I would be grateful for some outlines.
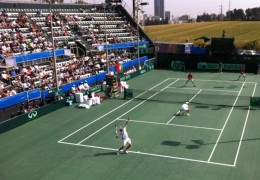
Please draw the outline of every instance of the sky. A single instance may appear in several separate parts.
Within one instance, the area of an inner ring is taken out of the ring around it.
[[[201,15],[205,12],[210,14],[214,13],[216,14],[220,14],[221,10],[221,4],[222,6],[222,10],[223,14],[227,14],[226,13],[229,9],[229,1],[230,3],[230,9],[232,10],[236,8],[237,9],[241,9],[245,10],[248,8],[260,7],[260,1],[258,0],[165,0],[165,11],[170,11],[171,13],[174,17],[178,17],[186,14],[191,16],[192,17],[196,19],[197,15]],[[143,2],[149,2],[149,6],[143,6],[143,9],[147,15],[154,15],[154,0],[143,0]],[[123,0],[123,4],[127,4],[126,8],[131,9],[132,9],[132,0]],[[85,2],[92,3],[100,3],[105,1],[103,0],[84,0]],[[71,0],[66,0],[69,1]]]

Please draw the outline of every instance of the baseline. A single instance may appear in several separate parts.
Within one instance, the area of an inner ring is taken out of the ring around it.
[[[210,91],[223,92],[238,93],[239,91],[226,90],[212,89],[201,89],[205,91]],[[170,87],[168,88],[178,89],[182,89],[197,90],[201,90],[198,88],[190,87],[192,88],[185,87],[187,88],[179,87]]]
[[[201,79],[196,79],[196,81],[203,81],[218,82],[227,82],[232,83],[230,82],[237,83],[253,83],[254,84],[258,82],[252,82],[248,81],[244,82],[246,81],[241,82],[243,81],[236,81],[232,80],[228,81],[220,80],[215,80]],[[177,79],[182,80],[186,80],[188,79],[180,78],[167,78],[170,79]]]
[[[159,157],[171,159],[182,160],[186,161],[202,163],[214,165],[217,165],[230,167],[234,167],[234,165],[230,164],[220,163],[214,162],[210,162],[202,160],[192,159],[179,157],[171,156],[162,155],[158,154],[142,152],[138,151],[129,151],[131,150],[127,151],[130,153],[137,154],[147,155],[148,156]],[[57,142],[59,143],[69,145],[84,147],[92,148],[97,149],[108,150],[113,151],[117,151],[118,149],[104,147],[80,144],[65,142]]]

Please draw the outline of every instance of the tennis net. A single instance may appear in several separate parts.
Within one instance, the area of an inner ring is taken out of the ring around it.
[[[134,89],[130,89],[126,90],[124,98],[134,98],[134,100],[145,100],[149,102],[153,102],[170,103],[180,103],[189,102],[190,104],[199,105],[217,106],[232,107],[249,107],[250,105],[250,100],[251,96],[238,96],[238,93],[227,93],[223,92],[217,93],[216,92],[206,93],[203,91],[199,93],[197,92],[193,93],[184,91],[182,92],[163,91]]]

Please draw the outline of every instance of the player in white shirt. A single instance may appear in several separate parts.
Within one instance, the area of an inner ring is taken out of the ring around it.
[[[78,86],[79,91],[84,92],[86,90],[83,84],[83,82],[81,82]]]
[[[124,127],[118,127],[117,123],[115,126],[116,126],[116,138],[120,138],[122,140],[123,144],[116,153],[117,153],[118,156],[121,150],[123,150],[126,155],[127,153],[127,151],[132,145],[131,139],[130,139],[126,130],[126,128],[128,124],[130,119],[128,117],[128,120],[126,122]]]
[[[88,83],[86,79],[83,84],[85,90],[89,90],[90,88],[89,84]]]
[[[179,115],[184,115],[186,113],[187,116],[190,116],[189,112],[190,112],[188,104],[188,102],[184,102],[186,103],[182,104],[181,109],[180,107]]]

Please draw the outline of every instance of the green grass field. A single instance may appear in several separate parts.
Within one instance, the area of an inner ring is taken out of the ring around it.
[[[251,22],[241,21],[236,22],[208,22],[196,23],[174,24],[167,25],[151,26],[145,26],[145,30],[144,30],[153,41],[172,42],[180,43],[184,43],[187,38],[191,42],[197,43],[201,43],[201,41],[195,41],[193,40],[201,36],[216,37],[222,37],[222,32],[224,29],[226,33],[226,37],[230,37],[235,38],[235,45],[239,48],[246,43],[254,41],[258,41],[258,45],[257,47],[260,51],[260,35],[258,32],[260,28],[260,21]]]
[[[77,102],[70,107],[66,106],[58,110],[0,135],[0,179],[7,180],[94,180],[112,179],[139,180],[156,180],[160,179],[179,180],[255,180],[260,179],[260,159],[259,150],[260,146],[259,117],[260,113],[259,108],[249,106],[249,97],[254,96],[260,96],[259,75],[247,74],[246,82],[237,80],[239,74],[226,72],[221,73],[193,72],[196,88],[191,83],[184,87],[187,73],[163,70],[154,70],[128,81],[130,88],[134,88],[134,99],[115,98],[106,100],[99,105],[86,109],[77,108]],[[121,146],[121,141],[115,138],[115,123],[123,125],[129,116],[130,120],[127,130],[133,144],[128,154],[115,155],[115,151]],[[191,116],[180,116],[176,115],[183,101],[188,101],[191,109]]]

